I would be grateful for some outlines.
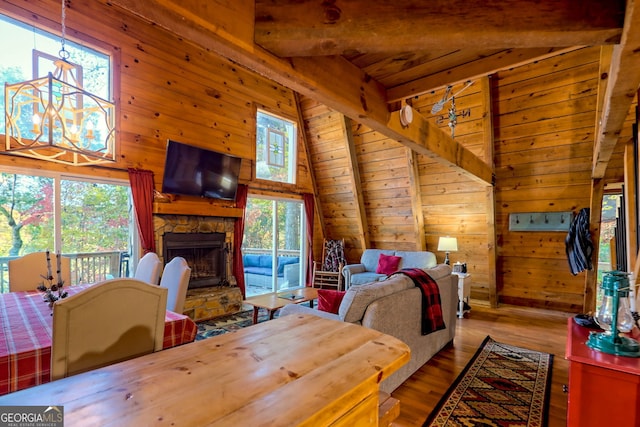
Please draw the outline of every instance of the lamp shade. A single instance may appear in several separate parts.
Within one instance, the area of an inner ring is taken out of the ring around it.
[[[450,237],[446,236],[448,237],[440,237],[439,239],[437,251],[444,251],[448,252],[457,251],[458,249],[457,243],[457,239],[454,237]]]

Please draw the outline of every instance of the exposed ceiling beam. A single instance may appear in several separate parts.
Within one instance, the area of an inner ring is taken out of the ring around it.
[[[423,116],[414,110],[412,123],[408,126],[402,126],[400,119],[400,111],[391,112],[387,125],[388,129],[387,136],[396,139],[413,150],[443,164],[460,166],[465,174],[479,183],[493,185],[494,177],[492,168],[481,160],[469,150],[456,142],[446,133],[434,125]],[[431,148],[430,152],[424,149]]]
[[[623,1],[577,0],[539,0],[501,1],[471,0],[455,5],[449,0],[436,0],[406,3],[383,0],[320,1],[312,0],[256,0],[255,42],[280,57],[342,55],[361,53],[387,52],[390,46],[395,52],[448,48],[457,49],[471,48],[476,49],[592,45],[613,44],[619,41],[622,30],[625,5]]]
[[[347,153],[347,160],[350,172],[349,179],[355,202],[354,206],[356,214],[356,223],[357,233],[355,233],[356,239],[360,239],[358,247],[363,249],[371,247],[371,235],[367,218],[365,202],[362,192],[362,183],[359,170],[355,144],[352,129],[352,120],[342,114],[340,126],[343,134],[343,140],[345,144],[345,150]]]
[[[626,8],[625,23],[620,44],[614,46],[608,76],[608,82],[604,97],[604,105],[599,121],[599,132],[596,136],[592,175],[594,179],[603,178],[630,108],[640,84],[640,25],[640,10],[635,0],[628,0]]]
[[[245,40],[246,31],[236,34],[230,32],[230,28],[225,26],[225,15],[219,15],[201,5],[199,0],[109,0],[106,4],[117,6],[206,49],[210,50],[297,92],[316,100],[341,113],[409,147],[419,153],[459,168],[462,173],[473,179],[492,184],[492,172],[482,161],[435,126],[436,125],[420,119],[419,132],[398,129],[394,121],[390,121],[391,114],[388,109],[385,89],[368,75],[342,57],[300,58],[281,59]],[[243,16],[236,17],[253,22],[252,8]]]
[[[423,209],[422,202],[422,193],[420,187],[419,159],[416,153],[408,148],[406,148],[407,165],[409,181],[409,191],[413,221],[415,240],[415,247],[417,251],[423,251],[427,250],[427,244],[426,240]]]

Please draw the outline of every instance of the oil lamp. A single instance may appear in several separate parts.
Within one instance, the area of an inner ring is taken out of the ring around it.
[[[636,340],[624,336],[620,336],[620,332],[624,333],[630,332],[634,324],[629,302],[629,294],[630,288],[628,278],[628,273],[617,271],[611,271],[604,274],[601,288],[603,296],[601,306],[594,320],[605,332],[590,332],[587,344],[590,348],[607,353],[621,356],[640,357],[640,345]]]

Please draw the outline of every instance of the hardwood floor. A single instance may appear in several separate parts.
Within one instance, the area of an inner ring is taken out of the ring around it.
[[[567,393],[563,391],[563,386],[568,384],[568,361],[564,360],[567,329],[567,319],[575,314],[510,306],[501,306],[497,309],[492,309],[480,302],[471,301],[472,310],[462,319],[457,319],[456,334],[453,345],[442,350],[391,394],[400,401],[400,415],[392,425],[397,426],[421,426],[440,399],[474,354],[486,336],[490,335],[496,341],[554,354],[549,414],[549,427],[566,426]]]

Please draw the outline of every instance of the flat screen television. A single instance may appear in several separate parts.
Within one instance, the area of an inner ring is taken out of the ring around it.
[[[196,196],[228,200],[234,200],[236,193],[241,163],[241,159],[230,155],[189,145],[168,139],[162,186],[162,193]]]

